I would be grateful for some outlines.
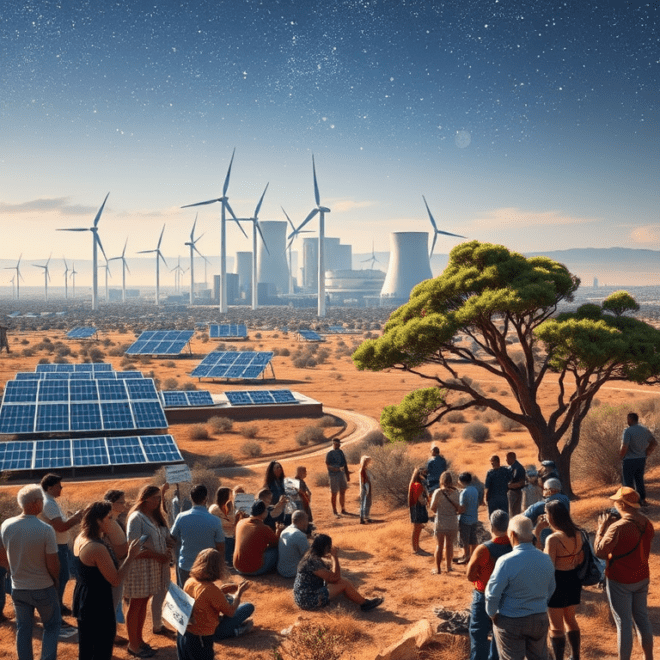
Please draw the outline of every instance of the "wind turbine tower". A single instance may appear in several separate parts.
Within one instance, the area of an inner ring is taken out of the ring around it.
[[[117,260],[122,260],[122,302],[125,303],[126,301],[126,271],[130,272],[125,256],[126,249],[127,247],[128,237],[127,237],[121,256],[112,258],[108,261]]]
[[[65,266],[64,276],[65,292],[65,299],[68,299],[68,274],[70,271],[68,264],[64,256],[63,259]]]
[[[75,269],[75,262],[73,262],[72,265],[71,275],[72,281],[72,298],[75,299],[75,277],[77,273]]]
[[[43,268],[44,270],[45,297],[45,301],[48,301],[48,281],[50,280],[49,267],[49,263],[52,256],[52,252],[45,265],[39,265],[34,263],[35,267]]]
[[[156,249],[152,250],[144,251],[139,251],[138,254],[156,253],[156,297],[155,304],[159,306],[160,292],[159,266],[161,258],[167,269],[168,267],[166,261],[160,250],[160,248],[165,228],[165,224],[164,224],[158,241]]]
[[[289,281],[289,293],[291,296],[294,292],[294,279],[293,270],[292,249],[292,245],[299,233],[311,233],[310,230],[301,231],[297,229],[286,212],[283,207],[281,207],[284,214],[286,216],[287,220],[293,231],[290,235],[289,241],[287,245],[288,257]]]
[[[190,305],[194,305],[194,254],[195,252],[206,261],[209,261],[201,253],[196,246],[196,243],[202,238],[204,234],[196,238],[194,235],[198,216],[196,216],[190,236],[190,241],[184,244],[190,248],[190,294],[189,301]]]
[[[20,265],[22,254],[21,254],[17,262],[16,266],[12,267],[4,267],[7,269],[16,270],[16,300],[20,300],[20,280],[24,280],[20,272]]]

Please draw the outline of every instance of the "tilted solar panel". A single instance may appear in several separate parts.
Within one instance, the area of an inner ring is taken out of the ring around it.
[[[16,402],[26,403],[29,402],[36,402],[39,383],[39,381],[33,381],[10,381],[6,383],[3,399],[3,403]]]
[[[87,467],[108,465],[110,462],[105,438],[93,438],[89,439],[72,439],[73,467]]]
[[[112,442],[108,442],[108,451],[111,465],[115,465],[138,464],[147,462],[147,460],[138,437],[123,437],[121,438],[115,438]]]
[[[34,454],[34,442],[30,441],[20,442],[13,442],[8,442],[0,443],[0,471],[11,471],[32,469]]]
[[[244,391],[228,391],[224,393],[231,404],[236,406],[253,405],[268,405],[279,404],[298,403],[290,390],[248,390]]]
[[[0,419],[0,434],[11,434],[32,433],[34,432],[36,412],[37,407],[36,404],[26,404],[22,405],[10,406],[3,405],[1,410]]]
[[[191,406],[209,406],[214,405],[214,402],[211,393],[207,391],[187,391],[186,395]]]
[[[172,436],[170,435],[155,435],[153,436],[141,436],[140,438],[145,453],[147,457],[148,462],[158,463],[165,462],[179,462],[184,460]]]
[[[191,376],[196,377],[247,379],[254,379],[261,375],[274,356],[273,352],[257,352],[249,351],[241,352],[231,351],[223,352],[218,350],[208,354],[200,364],[191,372]]]
[[[162,393],[164,405],[167,407],[187,407],[189,403],[185,392],[181,391],[163,391]]]
[[[72,466],[71,447],[71,439],[60,439],[58,440],[51,440],[39,441],[35,443],[34,458],[34,469],[49,469],[67,467]]]
[[[180,331],[175,330],[173,331],[144,331],[137,340],[126,350],[126,354],[167,355],[176,355],[180,353],[188,343],[194,334],[194,331],[190,330]]]

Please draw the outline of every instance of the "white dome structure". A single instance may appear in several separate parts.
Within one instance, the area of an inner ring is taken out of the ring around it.
[[[390,236],[390,258],[387,272],[380,296],[382,305],[394,305],[399,306],[408,301],[412,289],[422,281],[432,278],[432,274],[428,252],[428,232],[392,232]]]
[[[259,225],[268,248],[267,252],[260,238],[257,242],[257,283],[273,283],[279,293],[287,293],[289,288],[289,271],[286,259],[287,231],[287,221],[261,221]]]

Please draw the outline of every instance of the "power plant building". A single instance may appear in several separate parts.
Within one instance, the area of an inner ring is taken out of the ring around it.
[[[257,241],[257,283],[272,285],[279,294],[288,293],[289,287],[289,272],[286,255],[287,233],[288,226],[286,221],[263,221],[259,223],[261,228],[264,240],[259,237]],[[267,247],[264,246],[264,241]]]
[[[399,306],[407,302],[413,288],[422,281],[432,278],[428,248],[428,232],[392,232],[390,236],[390,257],[387,273],[380,294],[380,301],[382,306]]]

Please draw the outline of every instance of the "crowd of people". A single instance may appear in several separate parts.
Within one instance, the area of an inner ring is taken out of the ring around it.
[[[178,488],[167,505],[168,486],[143,485],[129,510],[124,491],[109,490],[102,499],[67,517],[57,502],[63,491],[62,477],[49,473],[37,484],[25,485],[16,495],[22,514],[4,521],[0,529],[0,565],[10,574],[12,599],[16,615],[16,647],[19,660],[31,660],[35,609],[43,625],[42,660],[56,660],[59,639],[77,634],[80,660],[111,660],[119,622],[126,622],[129,657],[150,658],[158,651],[143,639],[149,610],[154,634],[175,639],[179,660],[212,660],[215,643],[251,631],[255,606],[243,599],[253,579],[274,572],[291,581],[292,599],[303,610],[319,610],[341,594],[365,613],[383,604],[383,597],[366,598],[342,572],[339,549],[328,534],[315,532],[305,466],[298,466],[295,480],[286,479],[282,464],[273,460],[266,469],[263,486],[242,508],[235,504],[242,487],[218,489],[212,501],[204,484],[191,485],[188,502]],[[420,547],[421,531],[432,518],[435,543],[433,574],[440,575],[462,565],[473,588],[469,627],[471,660],[546,660],[549,640],[555,660],[563,660],[568,646],[571,660],[581,660],[581,633],[576,613],[581,600],[585,566],[593,555],[606,560],[604,583],[617,630],[619,660],[630,659],[635,628],[646,660],[653,658],[653,635],[648,613],[649,555],[655,528],[640,510],[647,505],[644,484],[645,459],[658,443],[631,413],[621,447],[623,486],[610,498],[614,506],[600,516],[593,544],[572,519],[570,499],[562,492],[561,475],[552,461],[524,469],[514,452],[506,453],[506,468],[494,454],[483,484],[470,472],[459,473],[456,486],[446,460],[435,445],[427,462],[413,471],[408,490],[413,554],[431,556]],[[351,476],[339,439],[326,457],[333,515],[348,516],[345,496]],[[195,601],[184,632],[175,633],[163,623],[163,604],[171,586],[172,568],[179,588]],[[359,523],[370,524],[373,493],[370,456],[362,456],[359,465]],[[491,539],[479,543],[479,506],[487,506]],[[62,600],[70,577],[76,578],[71,609]],[[70,547],[69,530],[79,524],[81,529]],[[63,615],[76,617],[77,629],[64,622]],[[460,557],[453,557],[457,541],[463,549]]]

